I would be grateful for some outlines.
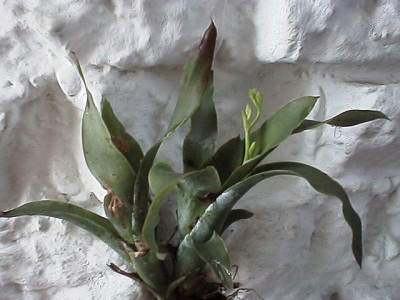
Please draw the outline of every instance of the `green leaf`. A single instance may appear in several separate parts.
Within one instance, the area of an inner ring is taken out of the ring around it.
[[[233,172],[237,168],[242,164],[244,155],[244,144],[242,139],[238,136],[228,141],[219,148],[209,161],[206,162],[204,166],[211,165],[215,167],[219,175],[221,183],[224,183]]]
[[[238,221],[251,218],[251,217],[255,214],[251,212],[243,209],[234,209],[230,211],[228,216],[220,232],[222,234],[229,226]]]
[[[210,239],[204,243],[196,243],[192,241],[194,248],[199,256],[201,258],[209,265],[213,272],[216,276],[221,282],[225,288],[230,289],[234,288],[233,287],[232,272],[228,252],[224,242],[220,236],[215,232]]]
[[[274,149],[291,135],[293,131],[303,122],[314,106],[318,98],[316,97],[306,96],[290,101],[279,109],[268,118],[258,129],[251,133],[250,137],[250,141],[255,143],[253,158],[247,161],[232,174],[224,184],[224,190],[239,182],[244,178]]]
[[[207,89],[211,78],[211,69],[213,60],[215,44],[217,33],[216,29],[213,23],[211,24],[204,34],[200,44],[189,56],[187,61],[184,67],[183,74],[181,81],[180,89],[176,107],[166,135],[168,135],[174,131],[189,119],[198,108]]]
[[[213,100],[213,75],[211,70],[211,73],[209,83],[199,107],[191,118],[191,129],[184,140],[183,149],[183,159],[185,171],[190,171],[200,169],[203,163],[207,160],[214,154],[217,135],[218,131],[217,122],[217,116]]]
[[[260,155],[269,151],[279,145],[291,135],[294,129],[298,127],[309,114],[317,101],[318,97],[305,96],[288,102],[273,114],[256,130],[251,135],[251,141],[256,143],[256,155]]]
[[[178,190],[177,199],[177,207],[178,205],[177,213],[179,233],[182,238],[188,234],[209,205],[216,199],[221,190],[221,184],[216,170],[212,167],[208,167],[201,170],[188,173],[180,179],[177,185]]]
[[[101,239],[105,243],[111,247],[115,251],[128,263],[130,263],[131,259],[127,252],[126,245],[113,226],[108,220],[92,212],[78,206],[66,202],[51,200],[42,200],[28,203],[14,209],[0,213],[0,217],[5,218],[9,218],[23,216],[45,216],[57,218],[68,221],[82,228]]]
[[[254,170],[253,176],[276,170],[284,170],[295,173],[295,175],[306,179],[315,190],[321,193],[339,198],[342,203],[342,209],[344,218],[351,228],[353,236],[352,243],[352,248],[353,254],[357,262],[361,268],[362,262],[362,257],[363,253],[362,246],[362,228],[361,219],[352,206],[348,197],[345,191],[341,185],[323,172],[311,166],[299,163],[291,162],[280,162],[278,163],[274,163],[261,166]]]
[[[84,155],[87,165],[91,172],[107,191],[110,202],[105,207],[105,211],[120,234],[127,242],[132,243],[132,228],[131,223],[133,195],[133,185],[136,175],[129,162],[113,143],[112,138],[105,123],[96,107],[91,94],[87,87],[79,61],[74,57],[78,71],[84,84],[87,95],[87,100],[82,122],[82,140]]]
[[[129,134],[121,123],[116,116],[110,104],[107,99],[103,99],[102,102],[101,112],[102,118],[108,129],[110,133],[112,141],[117,148],[125,157],[129,162],[134,171],[137,173],[139,168],[140,162],[143,157],[143,153],[140,146],[136,140]]]
[[[329,119],[322,121],[308,120],[304,120],[292,133],[299,133],[303,131],[315,128],[325,124],[332,125],[330,126],[348,127],[353,126],[378,119],[383,119],[390,120],[386,115],[379,111],[369,110],[349,110]]]
[[[143,227],[142,234],[143,240],[151,250],[155,252],[160,259],[162,259],[166,256],[159,252],[155,234],[155,230],[158,224],[161,205],[165,199],[179,184],[188,185],[189,182],[193,182],[200,177],[203,179],[198,179],[199,186],[196,187],[196,196],[200,195],[200,193],[209,193],[208,186],[208,177],[211,178],[216,172],[213,167],[209,167],[203,170],[190,172],[180,175],[176,173],[165,163],[160,163],[153,166],[149,175],[151,186],[155,187],[158,191],[153,200],[149,208],[147,216]],[[159,183],[160,178],[165,178],[165,174],[170,174],[170,179],[163,184]],[[195,212],[187,212],[192,215],[198,211],[195,205]],[[188,221],[191,217],[186,215],[184,221]],[[200,204],[202,203],[196,199]],[[178,205],[178,211],[179,209],[179,203]],[[178,214],[178,220],[179,218],[179,212]]]
[[[99,112],[96,108],[91,94],[87,87],[81,68],[77,59],[75,57],[78,71],[85,86],[87,96],[87,100],[82,122],[82,140],[85,159],[88,166],[91,172],[107,191],[112,193],[127,207],[131,206],[132,202],[133,187],[132,183],[135,179],[135,173],[125,157],[114,145],[110,134],[105,123],[102,118]]]

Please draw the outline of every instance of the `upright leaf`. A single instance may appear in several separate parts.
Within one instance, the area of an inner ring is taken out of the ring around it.
[[[125,128],[118,119],[115,114],[109,102],[104,98],[102,101],[101,114],[102,118],[108,129],[110,133],[112,142],[125,157],[129,162],[131,166],[137,174],[139,168],[140,162],[143,157],[143,153],[140,146],[136,140],[127,132]]]
[[[127,251],[128,248],[111,223],[106,219],[90,211],[75,205],[66,202],[51,200],[43,200],[28,203],[14,209],[0,213],[0,218],[9,218],[23,216],[47,216],[57,218],[68,221],[82,228],[101,239],[105,243],[111,247],[115,251],[128,263],[132,262]]]
[[[202,99],[211,79],[211,70],[217,33],[216,29],[213,23],[211,24],[204,34],[199,47],[190,54],[184,68],[177,103],[167,134],[168,135],[174,131],[191,117],[200,105]]]
[[[214,154],[217,135],[218,130],[217,125],[217,117],[214,103],[212,98],[213,94],[213,75],[211,70],[210,79],[199,108],[196,111],[191,118],[191,129],[184,140],[183,149],[183,159],[185,171],[200,169],[203,163],[207,160]]]
[[[349,110],[329,119],[322,121],[308,120],[304,120],[292,133],[299,133],[303,131],[315,128],[325,124],[332,125],[330,126],[347,127],[354,126],[360,124],[378,119],[383,119],[390,120],[386,115],[381,112],[372,110]]]
[[[123,154],[119,151],[112,141],[112,138],[105,123],[96,107],[91,94],[87,87],[82,70],[78,61],[75,57],[78,70],[85,87],[87,95],[87,100],[82,122],[82,141],[85,160],[91,172],[107,191],[110,202],[105,207],[106,213],[120,234],[127,242],[132,243],[132,222],[131,218],[133,197],[133,185],[136,175],[130,164]]]

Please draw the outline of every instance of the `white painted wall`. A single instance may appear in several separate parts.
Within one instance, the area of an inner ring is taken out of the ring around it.
[[[79,56],[92,92],[99,102],[101,94],[107,96],[119,116],[146,149],[161,135],[168,123],[176,98],[181,67],[188,53],[197,43],[212,17],[219,31],[215,65],[215,99],[218,109],[222,141],[240,132],[239,114],[246,100],[247,89],[255,87],[265,93],[266,115],[289,99],[304,95],[322,95],[313,117],[322,119],[352,108],[383,110],[393,122],[379,121],[349,129],[324,128],[294,137],[275,152],[273,159],[297,160],[317,166],[342,183],[363,220],[365,257],[362,271],[357,266],[350,252],[350,232],[341,214],[338,200],[318,195],[301,180],[281,179],[262,184],[250,192],[240,205],[255,212],[255,218],[237,225],[227,239],[233,263],[239,266],[238,279],[244,287],[253,288],[266,299],[289,300],[293,299],[360,300],[400,299],[400,197],[399,193],[400,113],[400,3],[396,0],[315,0],[183,1],[130,1],[14,0],[1,2],[0,10],[0,209],[5,210],[35,199],[65,199],[101,213],[101,204],[89,194],[94,191],[100,199],[105,193],[86,168],[81,150],[80,125],[85,98],[76,71],[67,57],[72,49]],[[105,264],[109,262],[122,263],[115,254],[100,242],[73,225],[57,220],[36,217],[0,221],[0,299],[83,299],[144,299],[144,295],[127,279],[110,271]],[[158,159],[170,160],[178,167],[179,140],[183,135],[178,134],[167,143]],[[255,294],[247,293],[241,298],[256,299]]]

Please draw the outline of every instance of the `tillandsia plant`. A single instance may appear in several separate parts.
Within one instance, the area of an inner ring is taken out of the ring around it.
[[[120,256],[135,272],[129,273],[110,263],[112,269],[137,281],[158,299],[216,299],[227,298],[234,293],[235,287],[228,252],[221,235],[227,227],[238,220],[250,218],[253,214],[244,209],[233,209],[235,205],[247,191],[259,182],[278,175],[291,175],[304,178],[318,192],[338,198],[342,202],[343,215],[352,232],[352,251],[357,263],[362,264],[362,229],[360,217],[353,208],[346,193],[340,184],[318,169],[305,164],[294,162],[281,162],[261,164],[268,155],[290,136],[325,124],[346,127],[378,119],[388,119],[382,112],[367,110],[350,110],[324,121],[306,120],[319,97],[306,96],[290,101],[260,123],[263,101],[261,93],[254,88],[249,91],[250,101],[241,114],[244,130],[244,136],[233,137],[216,150],[217,118],[213,98],[213,75],[212,66],[217,30],[212,23],[205,33],[200,44],[190,55],[184,67],[176,108],[165,133],[145,154],[135,139],[127,132],[114,113],[108,101],[104,98],[99,112],[96,107],[91,94],[87,87],[80,64],[74,55],[77,68],[86,90],[87,100],[82,122],[82,136],[84,156],[88,167],[107,192],[103,202],[106,218],[85,209],[63,201],[45,200],[28,203],[8,211],[0,212],[2,218],[39,215],[58,218],[72,222],[98,237],[116,251]],[[176,173],[167,163],[155,161],[158,150],[165,139],[190,119],[191,129],[185,138],[182,151],[184,170]],[[161,206],[170,195],[176,196],[176,230],[171,237],[163,236],[159,230]],[[206,265],[213,276],[207,276]]]

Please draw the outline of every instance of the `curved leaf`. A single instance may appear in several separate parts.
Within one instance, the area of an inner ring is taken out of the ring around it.
[[[192,241],[195,250],[201,259],[202,259],[208,264],[215,275],[220,280],[224,287],[228,289],[232,289],[233,287],[232,273],[228,251],[222,238],[215,232],[214,232],[210,239],[204,243],[196,243]]]
[[[211,74],[211,70],[217,33],[216,29],[213,23],[211,24],[204,34],[200,44],[189,56],[184,68],[177,103],[166,136],[167,136],[187,121],[198,108],[209,83]]]
[[[308,120],[304,120],[293,132],[293,134],[302,132],[303,131],[316,128],[322,125],[327,124],[332,126],[347,127],[353,126],[378,119],[383,119],[390,120],[386,115],[379,111],[369,110],[349,110],[329,119],[322,121]]]
[[[342,203],[342,209],[344,218],[351,228],[353,236],[352,243],[352,248],[353,254],[357,262],[361,268],[363,254],[362,245],[362,228],[361,219],[352,206],[348,197],[345,191],[341,185],[330,177],[325,173],[315,168],[305,164],[290,162],[280,162],[278,163],[273,163],[261,166],[254,170],[253,174],[260,174],[274,170],[284,170],[295,173],[296,175],[306,179],[315,190],[323,194],[337,197]]]
[[[346,221],[350,226],[353,234],[352,251],[357,262],[361,267],[362,259],[362,232],[361,221],[358,215],[354,210],[343,188],[326,174],[319,170],[310,166],[304,164],[291,162],[284,162],[265,165],[259,167],[246,179],[236,184],[221,194],[206,210],[193,229],[190,235],[193,240],[198,243],[207,241],[212,235],[214,231],[219,232],[223,226],[232,208],[243,195],[257,183],[268,178],[279,175],[291,175],[301,177],[305,179],[319,192],[339,198],[342,202],[343,214]],[[184,270],[196,269],[197,265],[191,265],[191,261],[186,259],[187,255],[185,251],[181,251],[178,259]]]
[[[217,135],[218,131],[217,122],[217,116],[214,103],[212,98],[213,96],[213,75],[211,70],[211,74],[207,88],[204,93],[203,98],[199,107],[191,118],[191,129],[184,140],[183,149],[183,159],[185,172],[200,169],[203,163],[209,159],[214,154]]]
[[[195,188],[199,191],[196,194],[197,196],[200,191],[203,192],[208,193],[207,178],[212,176],[217,173],[213,167],[209,167],[203,170],[186,173],[180,176],[176,173],[165,163],[156,164],[151,170],[149,177],[151,178],[152,186],[158,186],[159,191],[155,196],[149,208],[143,228],[142,233],[143,240],[151,250],[155,252],[160,259],[165,258],[165,255],[160,253],[158,247],[155,234],[155,230],[159,221],[160,207],[165,199],[172,191],[178,185],[185,182],[190,182],[190,177],[194,181],[195,178],[201,177],[205,182],[204,187],[202,182],[198,181],[199,186]],[[154,182],[156,177],[161,179],[160,173],[169,173],[173,179],[167,181],[163,187],[159,184]]]
[[[113,226],[108,220],[92,212],[78,206],[66,202],[51,200],[43,200],[28,203],[14,209],[0,213],[0,217],[5,218],[9,218],[23,216],[45,216],[57,218],[68,221],[84,229],[99,238],[108,245],[115,251],[128,263],[132,262],[129,255],[128,256],[126,245]]]
[[[129,162],[134,171],[137,173],[139,168],[140,162],[143,157],[143,153],[140,146],[136,140],[129,134],[127,132],[125,128],[118,119],[115,114],[109,102],[104,98],[102,101],[101,110],[101,114],[102,118],[108,129],[110,133],[112,141],[117,148],[125,157]]]

